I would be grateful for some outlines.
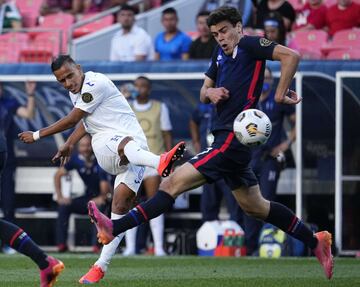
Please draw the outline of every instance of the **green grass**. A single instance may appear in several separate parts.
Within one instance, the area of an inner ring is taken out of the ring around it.
[[[171,287],[176,286],[182,287],[189,286],[196,287],[203,286],[226,287],[224,286],[269,287],[289,286],[297,287],[346,286],[352,287],[360,285],[360,259],[335,258],[335,274],[331,281],[326,280],[321,268],[314,258],[287,258],[268,260],[252,258],[169,257],[165,258],[141,257],[123,258],[116,256],[113,260],[109,270],[105,277],[98,286],[124,287],[137,286]],[[0,286],[12,286],[16,287],[39,286],[38,272],[35,265],[26,257],[19,255],[8,256],[0,254]],[[66,268],[55,286],[81,286],[76,282],[88,269],[90,265],[94,263],[96,256],[90,255],[67,254],[56,256],[65,262]]]

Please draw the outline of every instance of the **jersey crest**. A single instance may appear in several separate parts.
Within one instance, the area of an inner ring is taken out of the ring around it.
[[[272,43],[273,42],[265,38],[260,38],[259,41],[260,45],[264,47],[270,46]]]
[[[93,98],[92,94],[88,93],[83,93],[82,95],[82,99],[84,103],[90,103],[93,99]]]

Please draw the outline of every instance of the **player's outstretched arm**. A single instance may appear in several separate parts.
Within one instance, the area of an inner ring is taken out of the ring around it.
[[[74,127],[87,113],[78,108],[74,108],[68,115],[51,125],[40,130],[35,132],[29,131],[23,132],[18,135],[19,139],[23,141],[25,143],[32,143],[44,137],[50,136]]]
[[[300,58],[300,55],[295,51],[284,46],[280,45],[276,45],[273,52],[273,60],[281,61],[281,73],[278,86],[277,87],[275,97],[276,102],[286,104],[296,104],[301,101],[301,100],[294,91],[289,90],[290,85],[293,78],[296,72]]]

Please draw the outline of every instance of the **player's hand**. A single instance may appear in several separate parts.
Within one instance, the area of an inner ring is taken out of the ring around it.
[[[292,90],[288,90],[288,91],[285,96],[281,99],[280,100],[276,98],[274,99],[279,103],[291,105],[294,105],[299,103],[302,99],[302,98],[298,96],[296,92]]]
[[[220,88],[209,88],[207,91],[207,96],[212,103],[216,105],[217,104],[229,98],[229,92],[226,88],[222,87],[218,87]]]
[[[34,143],[35,141],[33,137],[33,132],[31,131],[24,131],[26,132],[19,133],[18,136],[21,141],[28,144]]]
[[[60,166],[64,166],[69,160],[72,152],[73,150],[73,146],[68,144],[64,144],[64,145],[60,147],[55,155],[52,159],[52,162],[55,163],[59,160],[60,160]]]

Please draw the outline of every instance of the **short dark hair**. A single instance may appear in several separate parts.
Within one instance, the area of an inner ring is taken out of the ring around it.
[[[152,82],[148,77],[142,76],[138,76],[135,81],[138,80],[145,80],[148,84],[151,89],[152,83]]]
[[[213,25],[217,25],[219,23],[223,21],[229,21],[234,27],[238,22],[242,23],[242,18],[239,12],[236,8],[227,6],[221,6],[210,13],[209,17],[207,20],[207,24],[209,27]]]
[[[135,15],[137,12],[137,10],[133,7],[129,5],[125,4],[123,5],[122,5],[119,11],[119,12],[124,11],[132,11]]]
[[[72,59],[70,55],[60,55],[58,56],[53,58],[51,65],[51,68],[52,72],[53,72],[59,69],[66,63],[76,65],[75,61]]]
[[[177,11],[172,7],[171,7],[164,9],[162,12],[162,16],[164,16],[166,14],[175,14],[177,17]]]
[[[209,16],[210,15],[210,11],[204,10],[200,11],[197,15],[196,18],[203,16]]]

